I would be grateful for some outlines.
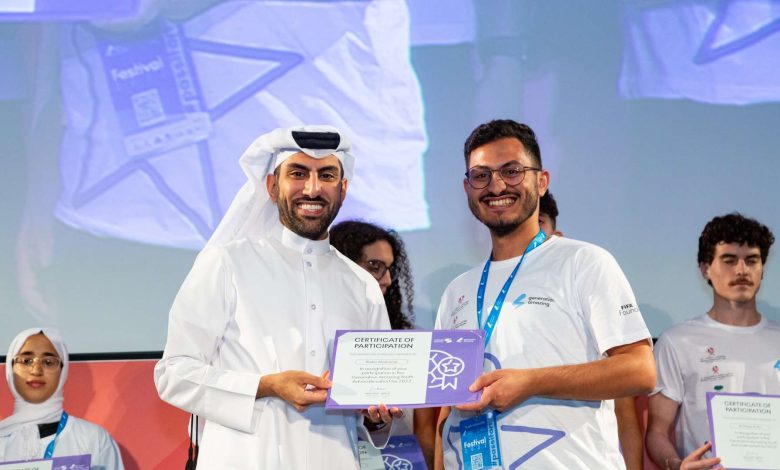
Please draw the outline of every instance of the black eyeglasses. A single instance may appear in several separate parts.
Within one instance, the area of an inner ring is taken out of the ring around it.
[[[522,182],[527,171],[541,171],[541,168],[529,167],[518,164],[509,164],[495,170],[482,166],[476,166],[469,169],[465,175],[470,186],[475,189],[482,189],[488,186],[492,179],[493,173],[498,173],[503,181],[510,186],[516,186]]]
[[[380,260],[370,259],[358,263],[372,275],[375,279],[380,280],[390,268],[390,267]]]

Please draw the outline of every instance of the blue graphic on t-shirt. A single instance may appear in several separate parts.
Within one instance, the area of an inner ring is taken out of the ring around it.
[[[512,303],[513,306],[518,307],[519,307],[525,304],[526,293],[523,293],[515,299]]]
[[[502,368],[499,359],[494,355],[488,352],[484,353],[484,359],[489,362],[493,365],[495,370],[498,370]]]
[[[510,425],[501,425],[500,430],[504,432],[529,433],[539,435],[551,436],[510,463],[507,468],[514,470],[532,458],[544,449],[549,447],[559,440],[565,437],[566,433],[560,430]],[[464,469],[461,457],[455,445],[452,440],[452,435],[461,433],[461,426],[450,426],[446,439],[449,447],[454,452],[459,470]]]

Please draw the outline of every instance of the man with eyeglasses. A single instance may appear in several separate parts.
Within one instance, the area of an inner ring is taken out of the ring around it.
[[[199,255],[170,310],[168,335],[164,355],[155,368],[155,382],[161,399],[206,419],[197,468],[224,469],[329,468],[358,469],[357,437],[380,444],[386,441],[391,422],[402,413],[383,405],[371,407],[362,414],[350,411],[325,412],[323,405],[332,382],[328,381],[329,353],[337,329],[390,329],[387,312],[379,286],[370,274],[342,257],[329,244],[328,229],[345,198],[354,163],[350,142],[331,126],[308,126],[274,130],[256,139],[239,160],[249,180],[239,192],[205,249]]]
[[[468,171],[463,183],[469,206],[475,217],[489,229],[493,248],[486,262],[456,278],[445,290],[438,312],[435,328],[484,329],[486,334],[485,372],[470,388],[482,392],[481,400],[441,413],[446,417],[441,438],[445,468],[502,466],[506,468],[553,469],[625,469],[619,450],[613,398],[649,392],[656,382],[650,337],[629,284],[613,257],[606,251],[588,243],[560,237],[547,238],[539,226],[538,205],[549,184],[549,173],[542,168],[539,146],[530,127],[510,120],[496,120],[476,127],[463,146]],[[493,453],[480,453],[478,443],[486,443]]]

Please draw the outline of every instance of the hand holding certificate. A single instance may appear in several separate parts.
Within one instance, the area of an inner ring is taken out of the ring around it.
[[[332,385],[326,403],[326,408],[361,409],[380,404],[410,408],[452,405],[479,400],[479,392],[469,392],[468,387],[482,372],[484,349],[484,332],[480,330],[402,330],[384,331],[337,331],[332,364]]]
[[[780,470],[780,396],[749,394],[719,393],[707,392],[707,406],[714,454],[720,458],[723,466],[730,469],[761,470]]]

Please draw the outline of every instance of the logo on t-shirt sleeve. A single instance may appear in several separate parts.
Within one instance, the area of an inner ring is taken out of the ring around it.
[[[639,312],[639,308],[632,303],[626,303],[628,304],[621,305],[619,311],[619,315],[622,317],[630,315]]]

